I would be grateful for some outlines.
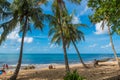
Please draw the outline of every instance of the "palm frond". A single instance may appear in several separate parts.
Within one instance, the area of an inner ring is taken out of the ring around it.
[[[1,14],[0,18],[3,19],[7,18],[8,17],[12,16],[12,12],[10,10],[10,4],[7,0],[3,0],[1,1],[0,2],[0,16]]]
[[[33,8],[31,13],[30,14],[32,20],[35,26],[35,28],[42,30],[43,28],[43,23],[42,22],[44,21],[45,15],[42,13],[42,9],[38,8]]]
[[[14,30],[17,24],[17,18],[14,18],[8,22],[1,24],[0,27],[3,28],[3,33],[1,35],[0,40],[0,44],[1,46],[2,42],[6,40],[7,36],[10,32]]]
[[[50,35],[54,34],[55,30],[54,28],[50,28],[48,35],[48,36],[52,36]]]
[[[60,34],[59,33],[55,33],[53,36],[52,40],[51,41],[53,44],[54,42],[57,43],[58,38],[59,40]]]

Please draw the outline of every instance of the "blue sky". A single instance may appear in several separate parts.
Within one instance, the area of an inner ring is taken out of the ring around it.
[[[86,24],[90,27],[85,29],[80,29],[84,32],[85,36],[85,41],[80,41],[82,42],[77,43],[78,48],[81,53],[113,53],[112,50],[110,43],[108,34],[107,33],[107,27],[106,25],[103,31],[100,27],[100,24],[102,23],[92,24],[91,25],[90,19],[89,21],[88,15],[92,14],[92,13],[91,9],[87,7],[87,0],[83,0],[81,3],[81,5],[76,5],[69,2],[66,2],[67,8],[70,14],[74,9],[76,12],[74,16],[73,21],[75,23],[81,23]],[[24,53],[63,53],[62,46],[63,45],[57,46],[59,45],[51,44],[50,42],[51,38],[48,37],[48,35],[49,27],[47,23],[46,23],[44,28],[43,32],[42,32],[38,30],[33,29],[32,33],[28,32],[25,38]],[[19,53],[21,37],[18,33],[19,31],[19,24],[18,24],[16,29],[7,36],[7,40],[0,46],[0,53]],[[120,36],[114,34],[113,37],[113,39],[117,53],[120,53],[120,49],[119,47],[120,43],[119,42]],[[52,13],[50,6],[52,0],[50,0],[50,1],[47,6],[42,5],[42,7],[45,13],[50,14]],[[69,54],[70,53],[74,53],[76,52],[73,46],[71,45],[69,49],[67,50]],[[2,29],[0,29],[0,33],[2,33]],[[0,23],[2,22],[1,20]]]

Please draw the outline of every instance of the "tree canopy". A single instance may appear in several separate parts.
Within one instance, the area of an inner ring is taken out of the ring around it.
[[[92,8],[94,12],[93,15],[90,16],[92,22],[94,23],[101,22],[102,20],[103,24],[100,26],[104,27],[104,24],[107,24],[107,26],[111,26],[113,31],[113,32],[120,33],[120,7],[119,9],[120,5],[120,1],[118,0],[89,0],[88,2],[88,6]]]

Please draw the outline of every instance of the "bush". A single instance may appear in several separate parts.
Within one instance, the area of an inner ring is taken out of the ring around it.
[[[86,80],[86,79],[78,74],[77,70],[72,71],[74,72],[70,72],[65,75],[64,80]]]

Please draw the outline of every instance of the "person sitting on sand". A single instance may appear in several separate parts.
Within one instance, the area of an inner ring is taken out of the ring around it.
[[[98,66],[98,60],[94,59],[94,67]]]
[[[53,69],[53,66],[51,65],[49,65],[49,69]]]
[[[49,64],[49,69],[56,69],[54,65],[53,67],[52,63],[50,66]]]

